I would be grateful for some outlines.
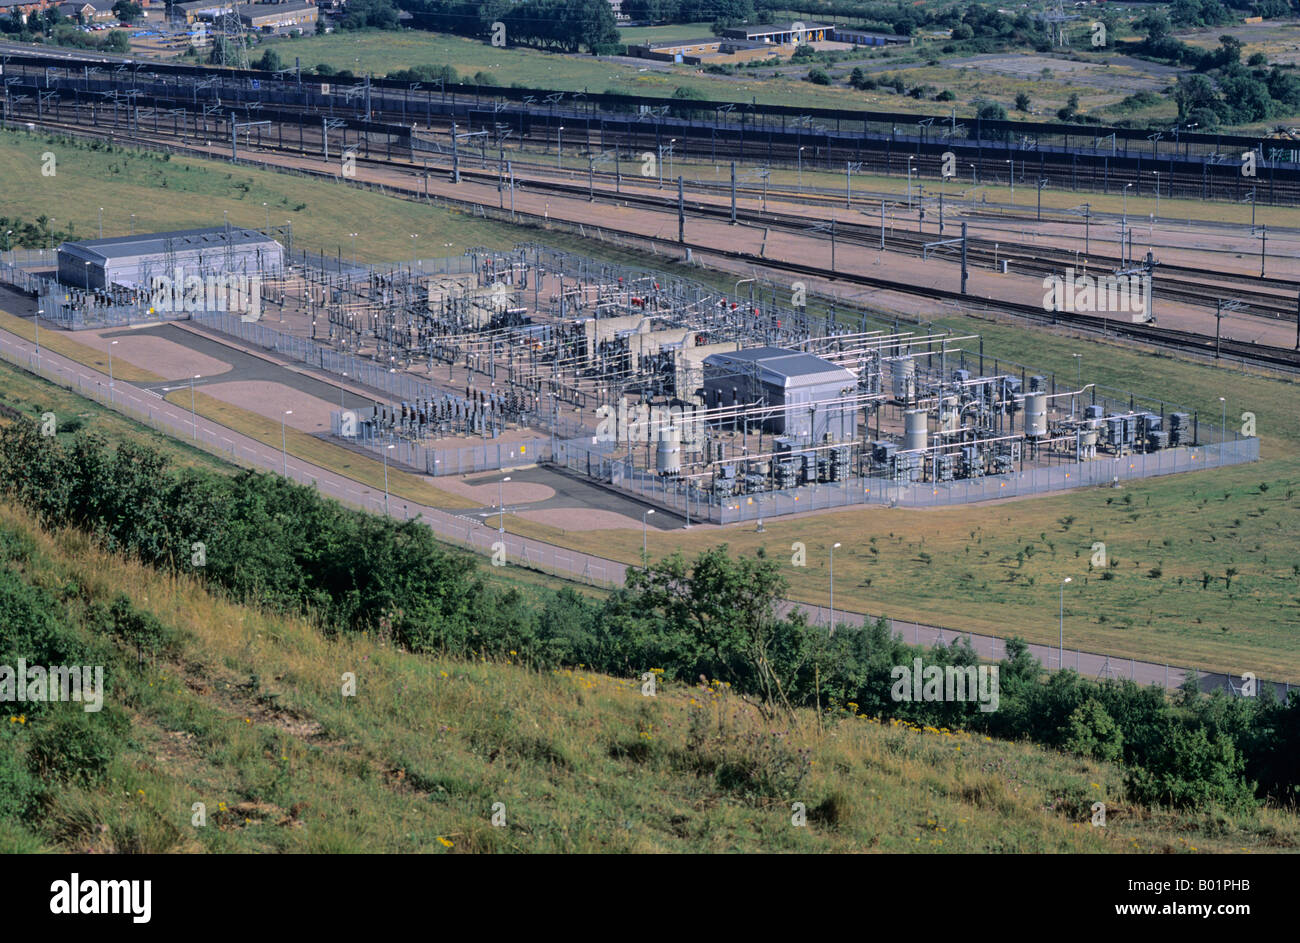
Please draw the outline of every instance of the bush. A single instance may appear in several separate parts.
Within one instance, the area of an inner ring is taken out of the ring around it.
[[[79,705],[73,705],[57,712],[49,723],[35,731],[27,756],[28,767],[32,773],[46,780],[75,785],[93,785],[102,780],[116,752],[118,741],[108,721],[108,712],[90,713],[83,711]]]
[[[0,820],[21,821],[29,817],[35,812],[41,788],[40,783],[27,768],[19,754],[15,752],[13,743],[5,743],[0,751]]]
[[[807,79],[814,84],[823,86],[827,86],[831,84],[831,77],[824,69],[818,68],[813,68],[808,74]]]
[[[1123,735],[1116,723],[1097,700],[1091,698],[1072,712],[1066,724],[1060,731],[1063,748],[1078,755],[1102,761],[1120,761],[1123,753]]]

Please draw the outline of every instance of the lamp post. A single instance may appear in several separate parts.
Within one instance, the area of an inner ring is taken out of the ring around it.
[[[292,415],[292,410],[286,410],[282,415],[282,474],[287,478],[287,452],[285,423],[287,415]],[[386,491],[387,489],[387,478],[386,480]],[[387,507],[387,499],[386,501],[386,509]]]
[[[383,448],[383,516],[389,516],[389,449],[395,449],[396,446],[390,445]]]
[[[1222,407],[1221,436],[1221,442],[1226,440],[1226,399],[1223,397],[1218,397]]]
[[[13,230],[8,230],[5,234],[5,251],[8,252],[12,251],[11,237],[13,233]]]
[[[41,354],[40,350],[39,327],[39,316],[43,313],[43,309],[38,308],[35,313],[34,319],[35,331],[35,341],[37,358],[38,374],[40,367],[40,358]]]
[[[99,238],[103,239],[103,230],[102,221],[103,207],[99,207],[98,220],[98,232]]]
[[[1081,388],[1081,364],[1082,354],[1078,353],[1072,353],[1071,355],[1076,364],[1076,391]],[[1071,416],[1075,415],[1076,407],[1076,402],[1077,392],[1072,398]]]
[[[118,341],[115,340],[110,342],[108,354],[109,358],[110,388],[110,403],[113,403],[113,391],[115,383],[113,371],[113,365],[112,346],[117,345]]]
[[[1058,670],[1063,670],[1063,593],[1065,585],[1072,582],[1072,577],[1066,577],[1062,582],[1060,586],[1060,614],[1059,631]]]
[[[1120,251],[1122,264],[1127,264],[1127,260],[1124,242],[1128,228],[1127,223],[1127,191],[1133,184],[1128,182],[1123,189],[1123,216],[1121,230],[1121,238]]]
[[[655,513],[654,509],[648,509],[643,514],[643,568],[648,569],[648,516]]]
[[[195,386],[194,381],[202,377],[200,375],[194,375],[191,379],[191,400],[192,422],[192,431],[193,437],[197,442],[197,426],[195,396]]]
[[[1156,181],[1155,193],[1156,199],[1154,217],[1152,218],[1158,218],[1159,211],[1160,189],[1160,171],[1153,171]]]
[[[908,156],[907,165],[907,191],[908,209],[911,209],[912,192],[911,185],[911,179],[912,161],[915,160],[915,155]]]
[[[269,215],[269,208],[268,203],[264,201],[262,204],[266,213],[266,233],[269,237],[270,230]]]
[[[409,234],[412,241],[412,248],[413,258],[411,270],[413,277],[417,261],[416,239],[418,238],[418,234]]]
[[[562,125],[557,128],[557,170],[562,170],[562,133],[564,128]]]
[[[130,214],[130,234],[133,235],[134,233],[134,221],[136,214],[132,213],[134,214]]]
[[[1010,192],[1010,202],[1014,207],[1014,160],[1008,160],[1009,170]]]
[[[798,169],[798,178],[797,189],[801,191],[802,187],[802,153],[806,146],[800,146],[797,151]],[[910,169],[910,163],[909,165],[909,171]]]
[[[358,233],[354,232],[349,234],[352,242],[352,254],[353,264],[357,265],[356,244],[356,238]]]
[[[499,524],[499,534],[504,536],[504,513],[503,490],[503,483],[511,481],[511,476],[507,476],[499,480],[499,496],[498,503],[500,515]]]
[[[830,626],[828,635],[833,636],[835,629],[834,586],[834,573],[833,568],[834,550],[842,545],[838,542],[832,545],[830,549],[829,599],[830,619]]]

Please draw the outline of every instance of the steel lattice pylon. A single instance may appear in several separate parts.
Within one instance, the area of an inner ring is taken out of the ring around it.
[[[250,68],[247,46],[247,36],[241,19],[235,9],[220,12],[213,20],[213,28],[214,42],[213,59],[214,64],[228,66],[246,70]]]

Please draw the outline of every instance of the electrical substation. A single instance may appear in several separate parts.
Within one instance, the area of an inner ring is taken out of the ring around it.
[[[727,291],[675,274],[634,269],[531,244],[508,251],[473,249],[459,256],[370,267],[335,257],[288,252],[260,282],[262,320],[246,325],[235,312],[194,311],[194,323],[281,351],[376,391],[369,408],[334,410],[332,434],[419,472],[440,475],[544,461],[698,520],[739,520],[856,503],[944,503],[988,499],[1205,467],[1200,450],[1220,431],[1175,404],[1089,383],[1079,365],[1069,379],[991,357],[979,338],[880,321],[828,305],[816,316],[784,302],[803,293],[746,278]],[[499,443],[528,443],[480,456],[468,470],[453,452]],[[1217,456],[1217,463],[1253,460],[1258,451],[1248,445]],[[166,258],[133,260],[133,266],[165,272]]]

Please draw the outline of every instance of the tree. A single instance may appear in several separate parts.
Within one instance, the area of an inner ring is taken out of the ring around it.
[[[1204,75],[1193,73],[1179,76],[1176,81],[1173,96],[1178,109],[1179,117],[1187,120],[1193,112],[1204,109],[1217,113],[1219,102],[1218,96],[1210,79]]]
[[[809,81],[816,85],[827,86],[831,84],[831,78],[828,72],[821,68],[812,68],[807,77]]]
[[[1023,113],[1027,113],[1031,111],[1032,104],[1030,97],[1027,93],[1022,92],[1017,94],[1015,101],[1015,109]]]
[[[118,17],[119,21],[127,23],[134,23],[143,13],[143,9],[141,5],[131,0],[119,0],[112,7],[113,14]]]
[[[277,71],[283,68],[283,63],[277,51],[273,48],[268,48],[259,59],[252,64],[254,68],[266,71]]]
[[[398,11],[389,0],[349,0],[345,14],[339,22],[341,29],[356,30],[365,28],[386,29],[396,29],[398,25]]]
[[[791,708],[788,689],[808,659],[808,632],[801,613],[782,620],[776,614],[776,604],[783,598],[788,585],[778,562],[768,559],[760,548],[757,557],[730,557],[726,544],[701,553],[691,564],[678,552],[646,569],[629,569],[626,583],[639,611],[656,614],[665,621],[667,630],[681,633],[693,643],[696,664],[707,676],[729,680],[742,690],[756,690],[762,695],[764,712],[770,715],[779,707]]]

